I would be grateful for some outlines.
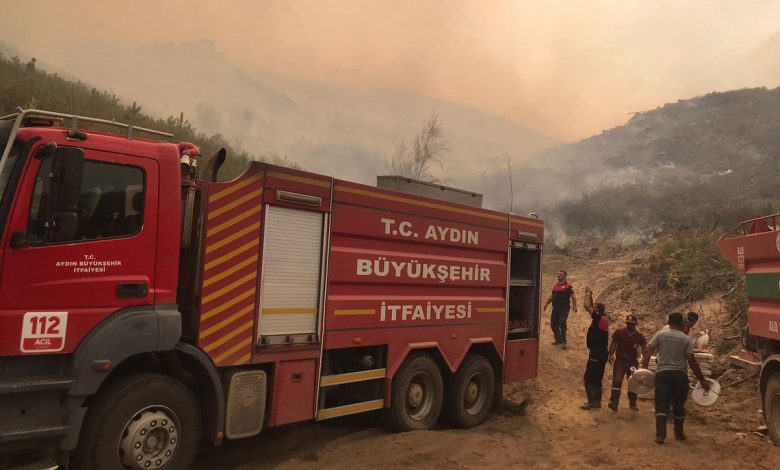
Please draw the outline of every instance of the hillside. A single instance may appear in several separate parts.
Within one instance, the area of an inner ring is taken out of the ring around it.
[[[45,109],[63,113],[118,120],[139,126],[168,132],[174,135],[173,142],[186,141],[193,142],[199,145],[204,156],[209,156],[221,148],[228,150],[228,158],[220,175],[224,179],[235,177],[247,166],[249,160],[264,158],[260,156],[254,156],[237,148],[222,135],[218,134],[209,135],[196,129],[183,115],[164,118],[157,118],[143,112],[136,102],[130,103],[110,92],[92,87],[80,81],[68,80],[56,73],[49,73],[44,70],[29,71],[17,56],[7,57],[0,51],[0,115],[12,113],[19,107],[30,109]]]
[[[447,180],[455,186],[488,193],[487,204],[498,205],[492,199],[493,185],[482,185],[478,175],[490,173],[497,167],[504,168],[507,156],[519,161],[529,160],[535,152],[560,144],[556,140],[522,127],[505,118],[485,113],[477,109],[400,91],[363,86],[316,82],[303,77],[288,77],[266,70],[250,72],[226,59],[210,40],[194,40],[187,42],[128,46],[106,43],[93,45],[88,55],[78,51],[53,57],[39,57],[46,68],[66,70],[84,80],[136,101],[153,115],[183,114],[193,125],[208,133],[220,134],[255,155],[281,155],[300,163],[309,170],[369,184],[375,184],[375,175],[386,173],[386,163],[398,142],[412,137],[432,113],[437,113],[450,149],[436,176]]]
[[[670,229],[729,227],[744,219],[780,210],[776,189],[780,167],[780,89],[756,88],[710,94],[665,105],[653,110],[637,113],[624,125],[574,144],[543,151],[534,164],[516,169],[514,183],[520,182],[520,202],[538,200],[549,220],[565,234],[574,235],[587,233],[612,235],[629,232],[645,235]]]
[[[505,119],[471,108],[398,91],[312,82],[279,76],[267,71],[251,74],[228,62],[208,40],[184,43],[122,48],[105,44],[88,54],[57,57],[59,66],[41,60],[44,69],[60,73],[41,72],[28,81],[21,64],[4,63],[0,81],[0,109],[6,111],[23,104],[123,119],[133,119],[136,124],[167,129],[181,139],[200,142],[208,153],[222,145],[245,149],[230,152],[240,156],[226,173],[233,176],[248,158],[269,158],[284,162],[297,161],[310,170],[372,184],[376,175],[386,172],[386,162],[399,140],[412,136],[431,112],[438,113],[450,150],[436,176],[458,187],[485,193],[485,205],[518,213],[539,212],[548,223],[549,233],[560,244],[574,235],[617,236],[628,241],[652,240],[659,232],[689,228],[729,227],[743,219],[780,210],[774,191],[780,163],[780,89],[759,88],[713,93],[633,114],[626,124],[573,144],[564,145]],[[75,82],[63,79],[66,63],[81,75]],[[512,160],[514,201],[511,205],[507,161]],[[111,86],[106,92],[81,80]]]

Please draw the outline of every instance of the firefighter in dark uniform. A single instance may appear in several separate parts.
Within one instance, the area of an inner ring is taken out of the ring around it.
[[[584,307],[591,315],[592,321],[587,333],[586,341],[589,355],[584,376],[584,383],[588,401],[580,407],[585,410],[601,409],[602,387],[603,376],[608,356],[608,341],[609,337],[608,324],[605,312],[605,306],[601,303],[593,304],[592,293],[590,289],[586,289]]]
[[[553,331],[555,340],[553,345],[560,345],[562,349],[567,349],[567,339],[566,335],[567,329],[567,321],[571,304],[571,306],[576,314],[577,310],[576,298],[574,294],[573,288],[566,280],[567,276],[567,272],[562,270],[557,273],[558,282],[554,285],[550,296],[544,306],[545,312],[548,305],[552,303],[551,327]]]

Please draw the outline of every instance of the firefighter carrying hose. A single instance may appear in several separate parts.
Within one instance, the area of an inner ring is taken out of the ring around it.
[[[647,368],[652,354],[657,351],[657,368],[655,376],[656,443],[660,444],[664,443],[666,436],[666,428],[668,411],[671,405],[673,410],[674,426],[674,435],[676,440],[685,440],[684,428],[685,404],[688,396],[689,388],[687,369],[689,365],[706,393],[710,391],[710,384],[704,377],[693,353],[693,342],[682,332],[683,326],[683,314],[674,312],[669,315],[668,324],[670,329],[659,331],[651,340],[643,358],[642,368]]]

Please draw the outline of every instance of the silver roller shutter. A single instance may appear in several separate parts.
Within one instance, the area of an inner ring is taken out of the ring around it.
[[[262,281],[260,304],[259,336],[288,335],[316,333],[318,324],[318,312],[322,251],[323,213],[285,208],[268,205],[266,209]]]

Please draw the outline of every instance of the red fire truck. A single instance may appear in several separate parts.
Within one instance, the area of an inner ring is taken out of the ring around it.
[[[744,341],[747,351],[743,351],[740,356],[732,358],[742,363],[750,364],[755,357],[760,367],[759,391],[761,395],[764,415],[773,442],[780,447],[780,213],[746,221],[740,224],[720,239],[718,244],[721,252],[736,268],[745,273],[746,288],[750,303],[748,314],[748,324]]]
[[[441,418],[458,428],[482,424],[503,385],[537,376],[543,223],[535,217],[521,217],[461,204],[348,182],[325,176],[257,162],[232,182],[217,182],[217,171],[226,158],[223,149],[199,167],[197,146],[135,138],[142,133],[158,138],[169,135],[120,123],[33,109],[0,118],[0,234],[0,450],[55,449],[50,457],[63,467],[101,469],[189,469],[202,438],[214,443],[257,435],[263,428],[379,410],[398,431],[428,429]]]

